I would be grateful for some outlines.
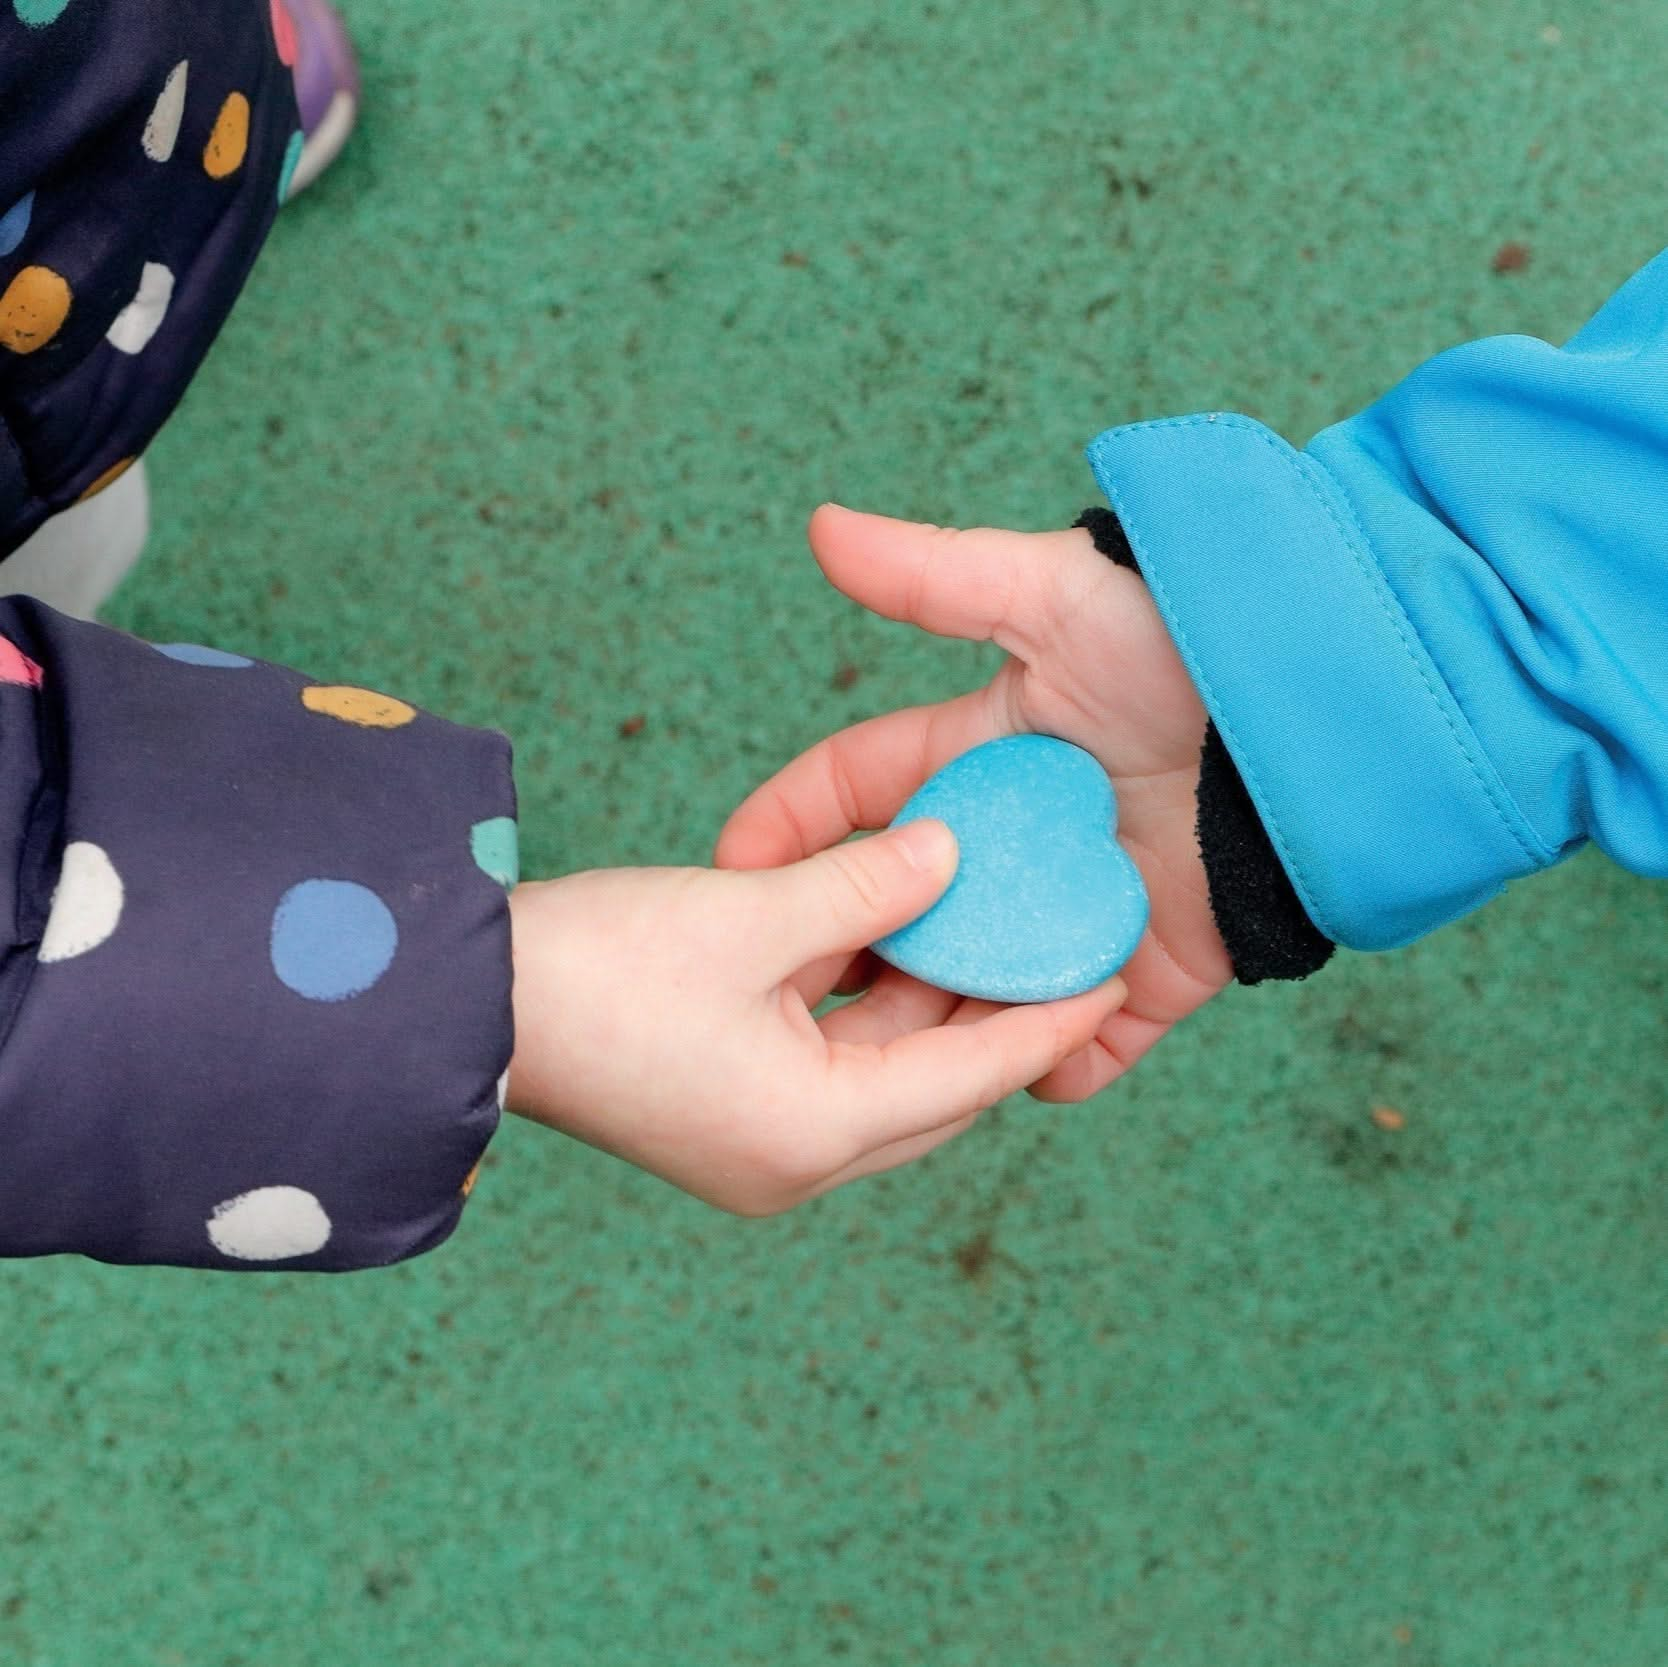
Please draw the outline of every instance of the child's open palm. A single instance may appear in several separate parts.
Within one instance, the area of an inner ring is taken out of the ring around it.
[[[1195,830],[1197,785],[1206,714],[1141,578],[1101,556],[1084,529],[1040,534],[927,527],[824,506],[810,522],[810,543],[822,570],[841,591],[877,613],[942,635],[997,642],[1010,656],[987,687],[952,700],[870,719],[821,741],[754,792],[729,820],[716,853],[722,867],[761,868],[796,861],[864,829],[885,826],[922,782],[951,759],[989,739],[1026,731],[1054,735],[1091,750],[1112,776],[1118,796],[1120,837],[1142,871],[1152,902],[1150,928],[1123,974],[1129,1001],[1105,1020],[1094,1042],[1049,1073],[1033,1090],[1041,1098],[1075,1100],[1094,1093],[1130,1066],[1167,1031],[1230,982],[1233,971],[1213,918]]]

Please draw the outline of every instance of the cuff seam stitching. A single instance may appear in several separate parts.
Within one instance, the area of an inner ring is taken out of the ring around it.
[[[1351,524],[1347,525],[1305,465],[1319,470],[1320,465],[1289,448],[1261,424],[1230,412],[1173,418],[1115,429],[1099,436],[1090,448],[1091,458],[1109,453],[1119,441],[1135,433],[1172,428],[1219,427],[1254,438],[1268,450],[1332,524],[1418,676],[1419,680],[1504,830],[1535,868],[1547,867],[1554,858],[1524,836],[1521,813],[1502,801],[1503,787],[1491,781],[1452,713],[1442,700],[1408,636],[1408,621],[1397,617],[1383,572],[1371,561],[1365,534],[1346,499]],[[1337,942],[1344,939],[1331,925],[1295,864],[1287,837],[1203,670],[1194,669],[1198,681],[1276,843],[1293,884],[1317,925]],[[1170,609],[1168,590],[1143,559],[1143,575],[1165,603],[1165,614],[1195,669],[1196,664],[1187,633]],[[1114,484],[1103,481],[1134,548],[1141,554],[1143,542]]]
[[[1143,577],[1163,605],[1164,616],[1188,662],[1189,671],[1196,680],[1265,823],[1287,873],[1304,906],[1321,931],[1336,942],[1342,937],[1312,894],[1291,853],[1288,839],[1215,693],[1214,687],[1193,653],[1187,631],[1170,608],[1167,587],[1146,563],[1144,542],[1138,523],[1131,519],[1116,485],[1102,482],[1130,542],[1141,561]]]

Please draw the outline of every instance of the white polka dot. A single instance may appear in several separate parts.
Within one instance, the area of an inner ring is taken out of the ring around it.
[[[189,65],[187,60],[182,60],[170,73],[151,113],[142,135],[142,144],[145,155],[155,162],[164,163],[171,159],[177,140],[183,114]]]
[[[331,1236],[331,1224],[318,1199],[312,1193],[291,1186],[269,1186],[246,1192],[216,1206],[205,1226],[215,1248],[228,1257],[244,1261],[269,1262],[309,1255],[323,1248]]]
[[[124,904],[124,885],[106,852],[96,844],[78,841],[67,844],[37,959],[44,963],[58,962],[85,954],[105,942],[117,928]]]
[[[175,281],[172,271],[160,263],[146,262],[143,268],[139,287],[133,299],[114,320],[108,332],[108,341],[119,350],[130,355],[138,354],[147,346],[164,320],[172,297]]]

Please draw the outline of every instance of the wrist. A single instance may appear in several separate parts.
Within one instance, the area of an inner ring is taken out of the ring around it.
[[[1215,723],[1208,725],[1201,753],[1197,805],[1197,835],[1213,917],[1239,982],[1250,986],[1267,981],[1303,979],[1322,968],[1331,957],[1336,945],[1314,925],[1289,878]],[[1109,508],[1087,509],[1074,524],[1089,531],[1097,549],[1115,563],[1140,573],[1139,563],[1118,517]]]

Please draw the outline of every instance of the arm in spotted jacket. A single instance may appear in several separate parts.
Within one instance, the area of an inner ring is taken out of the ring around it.
[[[368,691],[320,685],[271,665],[182,645],[159,648],[16,597],[0,604],[0,1075],[0,1256],[76,1251],[110,1262],[332,1270],[379,1266],[434,1246],[457,1225],[474,1167],[496,1124],[512,1045],[508,887],[514,877],[514,800],[505,738],[455,726]]]
[[[504,886],[513,879],[514,809],[507,743],[362,692],[326,689],[272,666],[189,648],[160,649],[15,598],[0,604],[0,1256],[76,1251],[110,1261],[341,1270],[387,1263],[437,1244],[456,1225],[473,1167],[495,1126],[511,1044],[509,925]],[[237,0],[138,9],[115,0],[0,8],[0,556],[18,546],[47,517],[106,485],[140,453],[178,401],[236,299],[276,215],[299,138],[296,90],[274,8]]]

